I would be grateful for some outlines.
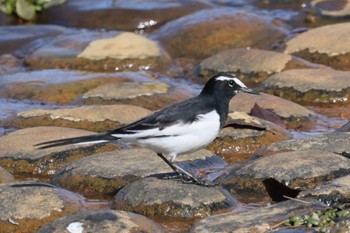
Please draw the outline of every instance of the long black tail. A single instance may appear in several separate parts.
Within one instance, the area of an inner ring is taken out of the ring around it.
[[[108,134],[94,134],[96,135],[91,135],[78,137],[49,141],[41,143],[34,145],[39,147],[39,149],[42,149],[67,145],[74,144],[93,143],[91,144],[97,143],[101,143],[110,141],[119,139]]]

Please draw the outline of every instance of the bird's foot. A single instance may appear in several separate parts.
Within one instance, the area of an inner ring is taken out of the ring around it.
[[[189,184],[194,184],[207,187],[212,187],[216,185],[215,182],[195,176],[179,172],[172,174],[163,176],[163,179],[172,180],[180,180],[184,183]]]
[[[168,174],[163,176],[162,179],[171,180],[175,180],[182,179],[180,175],[177,173],[171,173],[173,174]]]
[[[199,177],[194,176],[190,177],[182,178],[182,180],[184,183],[188,183],[195,184],[201,186],[210,187],[214,187],[216,185],[215,182]]]

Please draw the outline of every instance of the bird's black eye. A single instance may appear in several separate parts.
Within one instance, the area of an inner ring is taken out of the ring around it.
[[[228,83],[229,86],[232,87],[236,84],[235,83],[233,80],[229,80]]]

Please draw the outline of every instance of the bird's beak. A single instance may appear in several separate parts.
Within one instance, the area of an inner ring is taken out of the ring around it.
[[[245,87],[242,87],[239,91],[238,89],[238,93],[246,93],[258,95],[260,94],[259,91]]]

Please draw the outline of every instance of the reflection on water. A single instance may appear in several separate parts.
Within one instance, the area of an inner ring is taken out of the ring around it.
[[[0,98],[0,122],[9,117],[16,116],[14,115],[18,112],[32,109],[43,108],[47,109],[52,108],[57,108],[57,106],[53,105],[48,105],[40,101],[32,100],[19,100],[3,98]]]
[[[314,136],[326,133],[329,133],[334,131],[342,126],[347,123],[347,120],[333,117],[328,117],[323,115],[317,114],[316,117],[316,123],[314,128],[313,128],[309,131],[301,131],[291,130],[291,132],[293,136],[293,138],[302,138]]]

